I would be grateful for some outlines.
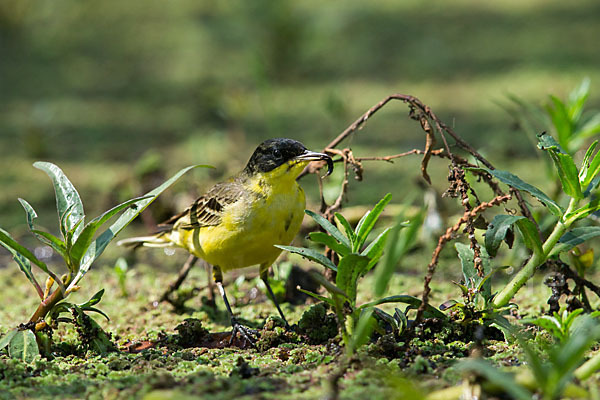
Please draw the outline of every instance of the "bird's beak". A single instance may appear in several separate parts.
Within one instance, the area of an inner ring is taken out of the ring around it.
[[[332,173],[334,166],[332,158],[326,154],[322,153],[314,152],[306,150],[305,152],[295,158],[296,160],[301,161],[327,161],[328,170],[326,176],[330,175]]]

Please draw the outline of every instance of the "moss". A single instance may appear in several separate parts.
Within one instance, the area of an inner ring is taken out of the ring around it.
[[[299,339],[298,334],[286,328],[283,319],[276,317],[269,317],[260,333],[260,337],[256,344],[256,348],[260,351],[265,351],[271,348],[287,343],[298,343]]]
[[[195,347],[199,345],[206,337],[208,335],[208,331],[202,326],[202,322],[198,319],[194,318],[186,318],[184,322],[176,326],[175,330],[178,332],[175,339],[177,344],[183,347]]]
[[[309,344],[321,344],[336,336],[338,332],[337,322],[335,317],[332,313],[328,314],[325,306],[321,303],[314,305],[304,312],[298,323],[298,332],[306,338]]]

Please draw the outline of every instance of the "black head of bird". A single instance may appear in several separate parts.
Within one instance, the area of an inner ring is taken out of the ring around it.
[[[333,167],[333,162],[331,158],[325,154],[310,151],[301,143],[293,139],[279,138],[265,140],[258,146],[252,155],[244,170],[249,175],[258,172],[267,173],[287,163],[292,164],[302,162],[323,160],[327,162],[328,168],[327,175],[331,174]]]

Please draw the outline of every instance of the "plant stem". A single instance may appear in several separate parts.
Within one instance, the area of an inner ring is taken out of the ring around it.
[[[559,220],[550,235],[542,245],[542,252],[535,251],[527,263],[498,294],[494,299],[493,303],[494,307],[499,308],[507,305],[517,292],[534,274],[537,268],[546,261],[551,251],[559,240],[569,228],[573,221],[565,221]],[[578,201],[572,198],[566,211],[565,215],[573,210],[577,205]]]
[[[42,318],[44,318],[46,315],[52,308],[57,303],[64,298],[61,290],[58,287],[50,296],[40,303],[38,307],[28,322],[36,322]]]
[[[580,366],[574,371],[574,375],[578,380],[583,381],[591,377],[600,367],[600,352],[591,358]]]

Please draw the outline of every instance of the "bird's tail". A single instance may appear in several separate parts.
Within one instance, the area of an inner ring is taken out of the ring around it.
[[[142,246],[147,247],[166,247],[173,246],[173,243],[168,239],[168,235],[164,234],[167,232],[162,232],[157,234],[149,236],[134,237],[121,240],[117,242],[117,245],[126,247],[137,248]]]

